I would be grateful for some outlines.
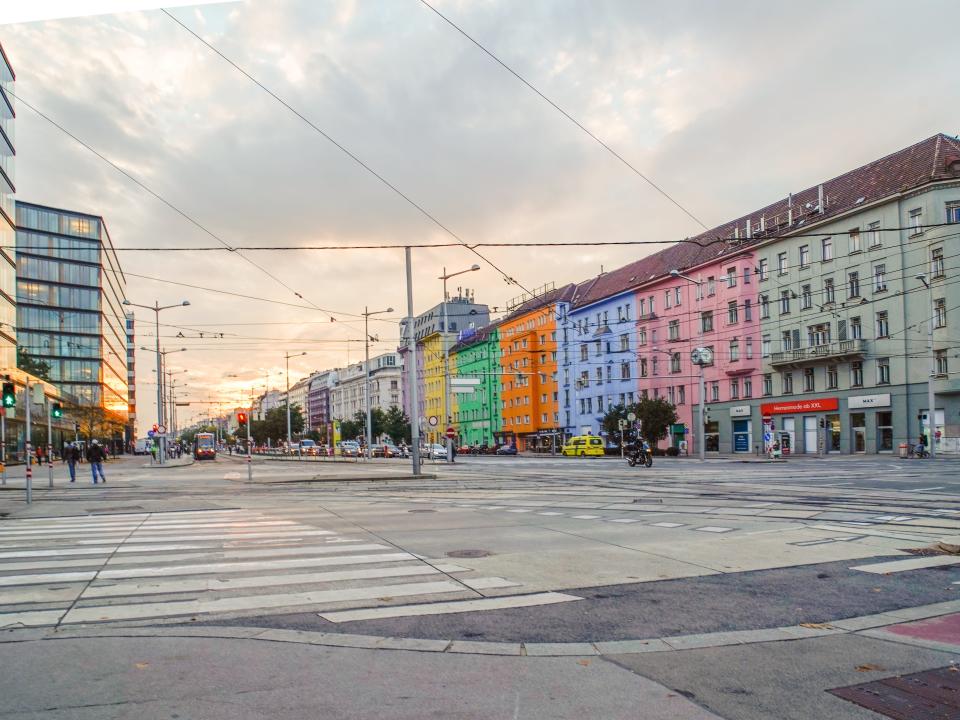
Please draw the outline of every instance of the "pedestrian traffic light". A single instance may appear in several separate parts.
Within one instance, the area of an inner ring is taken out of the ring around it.
[[[3,407],[8,408],[15,407],[16,403],[15,390],[15,385],[11,382],[4,382],[2,386],[2,401]]]
[[[246,426],[247,422],[247,414],[243,412],[238,412],[237,415],[238,426],[242,427]]]
[[[63,414],[62,405],[59,403],[53,403],[51,409],[51,414],[53,418],[62,418]]]

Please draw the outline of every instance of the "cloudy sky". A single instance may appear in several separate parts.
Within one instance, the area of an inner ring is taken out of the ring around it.
[[[953,3],[946,0],[781,3],[606,0],[437,0],[436,6],[711,226],[934,134],[960,132]],[[253,0],[170,11],[468,242],[640,240],[668,241],[697,233],[700,227],[417,0]],[[450,242],[450,237],[160,11],[0,26],[0,37],[17,73],[16,92],[232,245],[286,246]],[[400,311],[406,309],[402,250],[294,251],[247,252],[280,283],[237,255],[224,252],[121,252],[130,300],[140,303],[190,301],[192,306],[163,313],[162,343],[188,349],[171,366],[189,369],[186,391],[193,400],[237,400],[252,389],[282,385],[283,352],[309,352],[291,361],[291,378],[363,357],[361,310],[393,307],[392,322],[372,324],[380,352],[396,346]],[[217,245],[205,234],[21,105],[16,128],[18,199],[104,215],[117,248]],[[526,288],[577,281],[633,260],[651,248],[586,247],[574,249],[499,248],[483,252]],[[414,251],[416,312],[441,301],[440,270],[468,268],[477,258],[462,247]],[[481,302],[500,307],[522,291],[487,266],[463,279]],[[140,426],[153,422],[152,355],[138,354]],[[297,308],[134,277],[140,275],[306,306]],[[153,329],[140,324],[139,343],[153,344]]]

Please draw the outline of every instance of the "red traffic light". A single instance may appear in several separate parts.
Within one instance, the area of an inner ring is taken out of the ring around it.
[[[237,415],[237,421],[240,426],[245,426],[247,422],[247,414],[243,412],[239,412]]]
[[[155,423],[154,425],[153,423],[152,429],[154,432],[158,432],[159,428],[159,425]]]

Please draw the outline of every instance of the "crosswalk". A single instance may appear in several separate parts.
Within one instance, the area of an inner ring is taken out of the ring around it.
[[[422,613],[422,603],[484,600],[489,594],[522,593],[522,586],[505,578],[483,576],[462,565],[421,557],[374,538],[347,536],[288,517],[245,510],[213,510],[7,520],[0,527],[0,628],[58,626],[85,623],[142,621],[301,612],[326,612],[393,607],[392,616]],[[465,604],[464,610],[487,608]],[[543,603],[561,601],[543,597]],[[409,614],[400,606],[411,604]]]

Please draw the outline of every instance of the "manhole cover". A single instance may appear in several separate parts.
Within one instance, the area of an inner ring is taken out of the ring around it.
[[[431,509],[412,509],[407,511],[410,513],[432,513],[436,512],[435,510]]]
[[[489,551],[478,549],[465,549],[461,550],[457,550],[446,552],[447,557],[460,558],[474,558],[485,557],[491,555]]]
[[[829,690],[833,694],[884,716],[898,720],[938,720],[942,718],[956,718],[960,713],[960,673],[954,665],[944,668],[907,675],[891,677],[872,682]]]

